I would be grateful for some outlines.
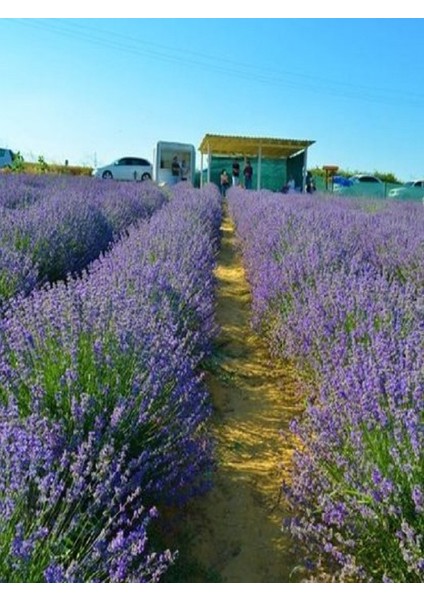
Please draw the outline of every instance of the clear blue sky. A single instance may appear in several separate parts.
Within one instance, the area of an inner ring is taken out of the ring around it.
[[[335,164],[352,170],[393,172],[402,180],[424,177],[424,19],[210,19],[1,19],[0,24],[1,55],[0,60],[0,146],[20,150],[26,159],[35,160],[42,154],[47,161],[63,162],[67,158],[71,164],[102,165],[124,155],[143,156],[153,161],[153,149],[158,140],[193,143],[197,149],[205,133],[290,138],[316,140],[309,152],[309,167]]]

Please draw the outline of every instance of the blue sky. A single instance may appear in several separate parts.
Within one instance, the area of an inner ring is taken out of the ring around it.
[[[20,150],[26,159],[36,160],[40,154],[49,161],[98,166],[124,155],[137,155],[153,160],[153,149],[158,140],[193,143],[197,149],[205,133],[304,139],[317,141],[309,150],[309,167],[333,164],[352,170],[393,172],[402,180],[424,177],[424,21],[420,19],[335,19],[331,18],[167,19],[44,19],[0,18],[1,62],[0,146]]]

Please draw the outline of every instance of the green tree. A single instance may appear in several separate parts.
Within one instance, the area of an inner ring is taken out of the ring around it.
[[[24,159],[19,150],[18,152],[14,153],[13,160],[11,168],[13,171],[20,172],[24,170]]]
[[[393,173],[389,172],[384,172],[374,171],[373,174],[384,182],[391,183],[395,184],[400,182],[396,176]]]
[[[390,172],[383,172],[375,170],[369,173],[375,176],[382,180],[383,182],[396,184],[400,182],[396,175]],[[345,177],[350,177],[358,174],[362,172],[358,170],[345,169],[340,166],[336,174]],[[310,169],[315,177],[325,177],[325,172],[323,168],[317,166]]]
[[[49,166],[42,155],[41,154],[38,158],[38,169],[43,173],[48,171],[49,170]]]

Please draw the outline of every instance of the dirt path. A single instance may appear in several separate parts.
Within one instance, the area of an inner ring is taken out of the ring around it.
[[[293,552],[292,543],[280,530],[285,515],[284,502],[280,498],[280,482],[289,476],[293,440],[288,429],[289,421],[300,411],[301,403],[296,395],[295,375],[290,366],[270,359],[264,342],[250,331],[250,294],[239,254],[235,247],[234,226],[226,215],[222,225],[222,246],[216,271],[218,281],[217,302],[217,318],[221,328],[218,344],[219,351],[213,371],[207,378],[215,409],[213,424],[218,453],[218,464],[213,490],[189,509],[187,516],[186,540],[190,555],[181,559],[196,566],[185,575],[185,582],[214,581],[233,583],[296,581],[298,576],[297,562]]]

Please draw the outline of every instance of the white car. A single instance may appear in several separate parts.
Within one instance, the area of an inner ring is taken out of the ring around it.
[[[93,172],[94,177],[105,179],[111,179],[131,181],[142,181],[152,179],[153,173],[153,166],[147,159],[134,157],[123,157],[106,166],[96,168]]]
[[[333,192],[340,196],[340,194],[354,196],[384,196],[385,192],[385,184],[377,176],[370,174],[358,174],[346,179],[342,178],[342,181],[338,182],[336,181],[333,185]]]
[[[405,199],[424,199],[424,180],[413,180],[405,183],[402,187],[393,188],[388,192],[388,197],[392,198]]]

